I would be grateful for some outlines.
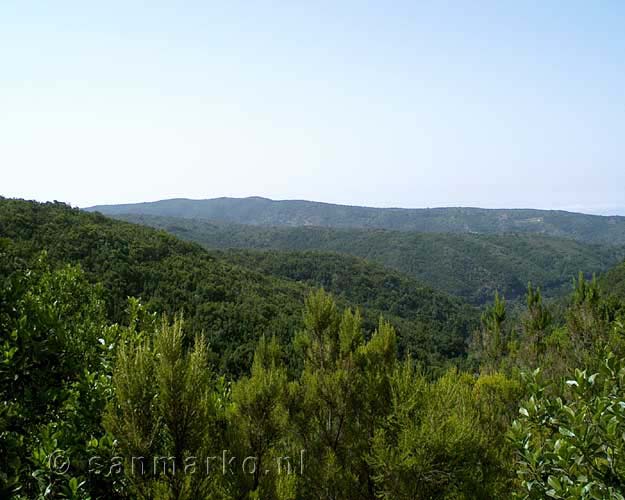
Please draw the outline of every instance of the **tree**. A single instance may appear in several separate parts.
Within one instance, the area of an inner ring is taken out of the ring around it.
[[[204,460],[211,455],[215,443],[221,443],[219,427],[224,418],[225,407],[224,394],[217,390],[218,384],[209,368],[207,345],[202,335],[195,338],[190,349],[185,348],[182,320],[178,318],[170,325],[165,318],[155,332],[139,332],[134,339],[120,345],[113,377],[114,397],[108,408],[104,421],[106,429],[117,439],[119,455],[124,458],[123,473],[132,492],[141,498],[175,500],[200,498],[209,492],[215,494],[225,488],[221,474],[206,474]]]
[[[247,464],[238,463],[237,472],[238,498],[243,498],[248,495],[260,498],[284,498],[278,488],[283,474],[289,474],[289,470],[283,471],[282,467],[290,467],[290,461],[294,460],[288,440],[289,428],[289,403],[294,387],[288,383],[287,374],[279,344],[275,338],[268,340],[263,336],[256,349],[250,377],[243,377],[232,385],[232,404],[229,412],[230,440],[236,447],[233,453],[240,460],[247,460]]]
[[[99,288],[89,284],[80,268],[66,266],[56,270],[50,269],[45,253],[41,255],[30,269],[24,269],[24,263],[11,257],[5,246],[0,255],[3,269],[0,275],[0,434],[0,490],[4,496],[19,498],[37,498],[43,495],[77,499],[86,497],[87,469],[84,464],[89,455],[88,441],[101,436],[100,415],[105,404],[109,385],[105,373],[109,357],[108,342],[114,331],[106,322]],[[62,474],[51,465],[51,458],[55,453],[70,458],[72,467]]]
[[[375,498],[372,472],[366,457],[377,426],[385,417],[388,407],[388,376],[396,361],[396,340],[393,328],[382,320],[369,341],[365,342],[359,313],[346,310],[341,314],[330,296],[320,289],[307,298],[304,316],[304,328],[295,339],[304,357],[304,365],[299,384],[300,390],[298,410],[295,416],[295,424],[301,446],[312,459],[308,461],[303,481],[306,498]]]
[[[387,499],[466,499],[505,498],[510,489],[506,449],[501,428],[506,428],[505,410],[517,394],[512,385],[503,376],[488,375],[476,380],[472,376],[452,370],[436,381],[430,382],[408,361],[395,368],[391,376],[391,402],[390,413],[376,432],[368,458],[373,469],[378,498]]]
[[[539,363],[544,356],[546,347],[545,342],[547,336],[548,336],[552,318],[550,313],[543,303],[540,288],[533,288],[530,282],[527,289],[526,298],[527,312],[523,320],[524,336],[524,341],[530,344],[532,348],[532,359],[535,364]]]
[[[506,344],[507,340],[504,329],[504,324],[506,320],[506,303],[504,298],[499,296],[498,292],[495,292],[494,301],[492,305],[488,306],[482,314],[481,319],[481,326],[480,331],[476,332],[472,340],[472,354],[479,363],[482,370],[485,373],[497,371],[506,353]]]
[[[607,499],[622,500],[625,489],[625,397],[625,361],[610,353],[604,360],[599,372],[593,373],[577,369],[574,377],[566,382],[571,392],[567,397],[548,396],[545,385],[540,381],[539,369],[529,379],[530,396],[519,410],[519,417],[512,427],[511,436],[516,447],[517,459],[517,472],[521,486],[516,498],[523,499],[555,498],[560,499]]]

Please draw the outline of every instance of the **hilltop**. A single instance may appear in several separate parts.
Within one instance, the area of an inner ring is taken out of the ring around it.
[[[259,197],[244,198],[221,198],[201,200],[173,199],[143,203],[115,205],[100,205],[87,208],[88,211],[98,211],[107,215],[133,214],[205,219],[222,222],[266,226],[312,226],[342,228],[370,228],[439,233],[467,233],[490,234],[515,233],[538,234],[572,239],[584,242],[611,244],[625,244],[625,217],[590,215],[564,211],[525,209],[491,209],[458,207],[442,208],[377,208],[341,205],[301,200],[277,201]]]

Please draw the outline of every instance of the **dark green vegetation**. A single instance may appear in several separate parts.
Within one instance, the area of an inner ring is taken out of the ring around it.
[[[437,352],[448,358],[460,356],[466,349],[465,341],[477,323],[477,310],[447,295],[423,286],[414,279],[359,258],[340,254],[317,252],[279,252],[231,250],[214,253],[225,260],[269,275],[305,283],[312,287],[322,287],[346,304],[357,304],[364,312],[365,327],[373,328],[380,314],[391,320],[397,331],[420,331],[419,335],[406,336],[399,346],[401,355],[409,353],[418,357],[424,347],[418,343],[426,341],[426,345],[437,345]]]
[[[38,204],[15,200],[0,200],[0,238],[8,239],[7,251],[28,263],[37,259],[42,251],[47,251],[46,260],[54,269],[67,264],[80,265],[90,282],[101,284],[109,318],[116,323],[125,317],[128,297],[138,297],[152,310],[170,314],[181,312],[192,331],[206,331],[214,348],[219,351],[223,365],[234,372],[249,364],[256,341],[263,334],[288,337],[296,326],[301,302],[307,291],[294,283],[278,280],[232,265],[208,255],[200,246],[181,241],[165,233],[148,228],[112,220],[97,214],[88,214],[61,204]]]
[[[625,300],[625,262],[624,262],[610,270],[601,277],[601,285],[612,294]]]
[[[401,323],[430,325],[432,340],[444,338],[454,315],[472,310],[407,278],[355,258],[311,252],[276,254],[240,251],[209,254],[198,245],[182,242],[166,233],[74,210],[65,206],[0,199],[0,498],[33,499],[260,500],[375,499],[623,499],[625,488],[625,302],[607,282],[587,281],[581,274],[561,310],[552,309],[535,287],[527,287],[524,310],[514,317],[500,296],[482,312],[464,362],[430,371],[429,360],[456,353],[438,350],[418,361],[400,356],[401,344],[394,326],[383,317],[368,325],[366,311],[385,311]],[[233,356],[240,342],[253,347],[253,357]],[[222,358],[228,353],[239,369],[228,369]],[[321,283],[337,295],[338,301],[325,291],[310,288]],[[346,305],[362,304],[362,315]]]
[[[522,297],[528,282],[539,284],[547,297],[570,292],[572,279],[582,270],[589,275],[607,270],[623,258],[625,249],[620,247],[603,246],[579,243],[572,240],[527,234],[484,235],[462,234],[434,234],[381,230],[335,229],[314,227],[280,228],[219,224],[201,220],[147,216],[118,216],[124,219],[164,229],[182,238],[195,241],[209,248],[238,248],[329,251],[355,255],[397,270],[433,287],[477,304],[482,304],[491,299],[496,289],[511,300]]]
[[[277,201],[256,197],[242,199],[224,198],[204,200],[174,199],[147,203],[95,206],[88,210],[96,210],[108,215],[134,214],[206,219],[223,222],[267,226],[314,226],[344,228],[378,228],[417,232],[498,234],[503,233],[527,233],[569,238],[585,242],[613,244],[625,244],[625,217],[614,216],[604,217],[561,211],[513,209],[447,208],[421,209],[375,208],[338,205],[307,201]]]
[[[62,204],[43,204],[1,199],[0,204],[0,237],[9,240],[7,250],[27,262],[37,259],[42,249],[47,252],[46,260],[55,268],[66,264],[81,265],[89,282],[101,284],[110,320],[119,323],[125,316],[128,296],[141,298],[149,310],[170,314],[182,312],[189,330],[196,332],[205,331],[212,348],[218,353],[222,369],[235,373],[246,370],[251,361],[255,345],[260,335],[274,335],[283,340],[290,337],[301,322],[301,303],[312,286],[327,286],[344,299],[342,305],[361,309],[366,327],[373,327],[383,313],[398,331],[400,351],[438,365],[449,359],[463,356],[466,350],[466,341],[477,318],[476,313],[461,302],[397,275],[375,268],[357,279],[344,279],[332,282],[320,275],[308,278],[276,272],[259,273],[252,261],[210,254],[198,245],[182,241],[164,232],[79,211]],[[347,259],[356,272],[369,269],[369,265],[355,259]],[[309,268],[316,263],[304,260],[301,265]]]

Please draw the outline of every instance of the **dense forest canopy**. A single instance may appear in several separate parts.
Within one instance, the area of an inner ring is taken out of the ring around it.
[[[621,286],[622,264],[598,280],[577,276],[572,293],[555,305],[544,301],[540,288],[528,284],[522,307],[515,309],[498,293],[474,321],[475,309],[411,278],[358,258],[321,252],[212,251],[157,230],[79,211],[63,204],[0,200],[0,498],[133,499],[274,499],[278,500],[337,499],[624,499],[625,486],[625,300]]]
[[[95,206],[88,209],[110,215],[126,214],[168,216],[205,219],[224,222],[268,226],[314,226],[344,228],[372,228],[441,233],[466,233],[497,234],[510,232],[537,234],[569,238],[584,242],[615,244],[625,244],[625,217],[615,216],[599,216],[552,210],[462,208],[464,207],[422,209],[376,208],[339,205],[299,200],[276,201],[258,197],[245,198],[221,198],[204,200],[174,199],[145,203]]]
[[[262,334],[274,335],[283,340],[290,337],[301,321],[301,302],[312,287],[326,286],[340,297],[344,306],[361,309],[367,327],[373,327],[382,313],[398,330],[400,351],[439,364],[450,358],[463,357],[466,353],[466,342],[478,317],[477,312],[460,301],[411,280],[354,259],[344,261],[354,267],[353,278],[330,282],[321,275],[303,281],[300,276],[261,271],[253,261],[209,253],[198,245],[182,241],[164,232],[83,212],[60,203],[42,204],[0,199],[0,237],[8,240],[13,253],[28,261],[37,258],[42,249],[47,252],[47,259],[52,265],[79,264],[90,280],[103,286],[110,319],[117,322],[124,317],[128,296],[141,298],[149,309],[170,314],[183,313],[188,327],[197,332],[205,331],[219,355],[224,369],[237,372],[250,364],[255,344]],[[318,262],[304,258],[294,265],[310,273]],[[345,278],[343,263],[334,261]],[[327,259],[324,264],[328,270],[332,267],[332,259]]]
[[[624,262],[606,272],[601,278],[601,283],[603,287],[613,295],[621,298],[625,298],[625,262]]]
[[[530,234],[506,234],[496,235],[419,233],[403,231],[322,228],[318,227],[263,227],[215,223],[202,220],[153,216],[119,215],[120,218],[164,229],[182,238],[200,243],[208,248],[237,248],[298,251],[309,250],[337,252],[358,256],[401,272],[433,287],[476,304],[482,304],[491,300],[496,289],[511,300],[523,297],[528,281],[539,285],[546,296],[559,296],[571,292],[571,280],[582,270],[588,277],[606,270],[625,258],[625,247],[582,243],[567,239]]]

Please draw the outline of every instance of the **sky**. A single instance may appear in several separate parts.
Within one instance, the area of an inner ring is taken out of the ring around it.
[[[263,196],[275,199],[304,199],[357,205],[415,207],[454,206],[553,208],[599,213],[625,213],[625,2],[617,1],[359,1],[158,1],[109,0],[105,2],[4,0],[0,4],[0,196],[65,201],[75,206],[144,201],[178,197],[197,198]]]

